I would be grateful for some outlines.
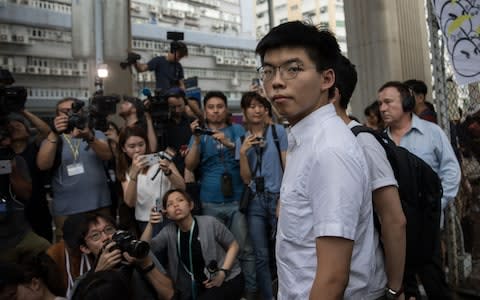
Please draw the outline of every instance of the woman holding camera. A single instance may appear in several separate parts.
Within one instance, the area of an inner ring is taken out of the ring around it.
[[[185,191],[177,189],[169,190],[163,197],[162,202],[168,218],[174,222],[169,224],[157,235],[152,240],[152,226],[160,219],[160,213],[152,211],[150,221],[142,236],[142,240],[150,241],[152,251],[155,253],[167,251],[169,263],[168,268],[168,274],[173,281],[176,288],[179,292],[178,299],[198,299],[235,300],[241,298],[244,286],[244,281],[239,263],[236,258],[239,250],[239,246],[231,232],[215,217],[207,216],[197,216],[193,217],[191,212],[194,207],[193,201]]]
[[[135,217],[142,233],[149,220],[151,208],[161,210],[160,200],[166,191],[173,187],[181,189],[185,189],[185,185],[184,180],[175,166],[171,161],[171,156],[162,152],[154,156],[149,156],[150,152],[147,141],[145,130],[139,127],[126,127],[121,132],[119,138],[117,170],[117,176],[122,185],[124,202],[130,207],[135,207]],[[163,224],[159,224],[154,229],[155,234],[161,229]]]
[[[240,161],[240,174],[244,183],[249,187],[251,196],[246,211],[249,233],[254,248],[257,276],[257,283],[263,299],[273,299],[272,280],[270,265],[270,255],[273,251],[273,241],[276,230],[276,213],[287,148],[287,136],[283,127],[269,122],[270,103],[263,97],[255,92],[246,92],[241,99],[241,106],[246,122],[247,134],[236,142],[242,144],[235,148],[239,150],[236,156]]]

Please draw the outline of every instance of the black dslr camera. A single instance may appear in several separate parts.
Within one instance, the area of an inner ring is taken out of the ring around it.
[[[137,61],[141,59],[141,55],[138,54],[134,52],[129,52],[125,61],[121,62],[120,63],[120,67],[123,69],[125,69],[130,66],[135,64]]]
[[[85,127],[89,126],[89,117],[88,112],[81,111],[84,106],[84,102],[80,100],[76,99],[74,99],[71,109],[68,113],[68,123],[67,128],[64,133],[68,133],[72,132],[74,128],[77,128],[81,130],[85,129]]]
[[[11,86],[15,81],[9,71],[4,69],[0,68],[0,117],[8,115],[11,112],[18,112],[24,109],[27,98],[27,91],[24,87],[18,86]]]
[[[194,129],[194,134],[197,135],[212,135],[215,133],[210,129],[205,127],[201,127],[199,126],[195,128]]]
[[[112,239],[116,244],[116,247],[113,247],[109,250],[112,251],[118,248],[122,252],[127,252],[131,256],[136,258],[141,259],[145,258],[148,254],[150,249],[150,245],[147,242],[143,241],[136,240],[134,236],[128,231],[118,230],[113,234]]]

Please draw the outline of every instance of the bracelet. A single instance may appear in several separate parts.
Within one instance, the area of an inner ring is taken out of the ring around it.
[[[392,289],[387,286],[385,290],[386,293],[385,296],[387,300],[394,299],[396,299],[404,292],[403,287],[403,286],[397,291],[396,291]]]
[[[220,268],[219,271],[223,271],[225,273],[225,277],[228,277],[230,273],[230,270],[224,269],[225,268]]]
[[[145,275],[152,271],[155,267],[155,265],[152,261],[151,265],[148,266],[144,268],[139,270],[141,274]]]

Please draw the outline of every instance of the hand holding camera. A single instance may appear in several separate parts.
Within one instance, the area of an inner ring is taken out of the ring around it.
[[[56,117],[55,117],[54,121],[54,125],[56,133],[61,134],[65,132],[67,130],[68,126],[68,116],[63,114]]]
[[[122,255],[121,250],[117,247],[115,242],[109,239],[104,246],[102,251],[99,256],[95,270],[95,272],[106,270],[110,270],[116,267],[122,260]]]

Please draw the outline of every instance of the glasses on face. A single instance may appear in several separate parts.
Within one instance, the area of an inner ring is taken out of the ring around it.
[[[265,65],[258,68],[257,70],[259,77],[263,82],[267,82],[272,80],[276,75],[278,69],[280,73],[280,77],[284,80],[290,80],[296,78],[298,74],[306,69],[300,62],[294,61],[287,61],[279,66]],[[314,68],[313,66],[308,68]]]
[[[116,232],[116,229],[112,226],[105,226],[103,230],[101,231],[96,231],[92,232],[88,237],[87,235],[87,239],[89,239],[93,241],[99,241],[101,238],[103,233],[108,236],[109,235],[111,235]]]

